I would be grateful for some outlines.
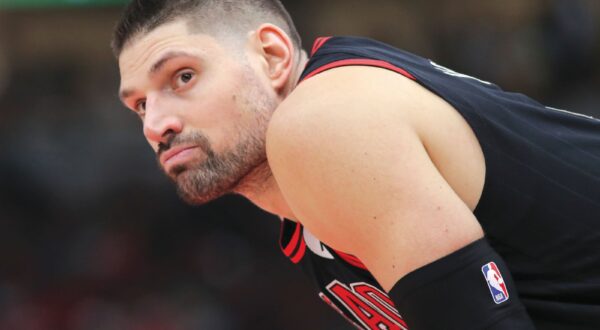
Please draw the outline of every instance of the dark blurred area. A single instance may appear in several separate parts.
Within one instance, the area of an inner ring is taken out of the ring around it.
[[[118,69],[109,47],[112,30],[122,8],[114,6],[0,9],[0,267],[0,330],[75,330],[300,329],[349,329],[344,320],[320,300],[306,277],[281,254],[278,243],[279,220],[258,210],[240,197],[228,197],[202,207],[185,206],[161,172],[142,135],[140,122],[117,101]],[[470,0],[436,1],[379,0],[375,1],[344,0],[285,1],[303,37],[306,49],[320,35],[359,35],[372,37],[432,59],[447,67],[497,83],[506,90],[523,92],[547,105],[600,117],[600,3],[596,0]]]

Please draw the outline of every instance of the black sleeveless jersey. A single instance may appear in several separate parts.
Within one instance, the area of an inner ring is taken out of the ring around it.
[[[504,259],[513,276],[517,292],[537,327],[541,329],[600,329],[600,120],[558,109],[547,107],[521,94],[505,92],[494,84],[456,72],[428,60],[370,39],[351,37],[317,38],[310,59],[300,79],[305,80],[328,69],[352,65],[373,66],[391,70],[417,82],[453,106],[471,126],[482,148],[486,164],[486,175],[482,197],[474,212],[489,242]],[[281,234],[281,247],[285,255],[312,277],[322,299],[360,329],[404,329],[408,328],[393,303],[358,259],[326,246],[299,224],[284,219]]]

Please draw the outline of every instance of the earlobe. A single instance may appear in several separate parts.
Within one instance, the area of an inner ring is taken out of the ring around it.
[[[271,81],[272,87],[279,92],[283,90],[286,86],[292,70],[294,47],[290,39],[285,32],[276,26],[269,24],[263,24],[258,28],[257,33],[258,40],[260,44],[265,65],[265,72]]]

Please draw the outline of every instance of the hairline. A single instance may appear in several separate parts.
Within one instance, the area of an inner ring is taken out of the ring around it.
[[[173,13],[164,19],[153,22],[149,22],[130,34],[124,41],[120,48],[113,48],[114,54],[117,59],[122,55],[123,51],[134,43],[158,28],[170,24],[175,23],[179,20],[183,21],[186,27],[188,34],[204,34],[214,39],[223,46],[227,46],[227,43],[222,41],[222,39],[231,40],[223,36],[221,31],[230,31],[236,28],[224,29],[210,28],[215,25],[214,21],[210,24],[205,24],[194,22],[194,17],[192,13]],[[296,38],[293,34],[295,33],[295,27],[291,26],[283,19],[282,22],[270,21],[265,21],[256,25],[257,28],[261,24],[271,24],[281,29],[293,44],[295,53],[302,52],[302,44],[301,39]],[[241,31],[234,31],[237,33],[228,33],[235,36],[233,40],[240,39],[246,35]],[[251,30],[246,31],[250,32]]]

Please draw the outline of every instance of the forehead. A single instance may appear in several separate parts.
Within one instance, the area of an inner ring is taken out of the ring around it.
[[[166,53],[181,52],[189,53],[201,58],[212,57],[215,52],[219,52],[221,48],[216,40],[212,37],[206,34],[200,33],[191,33],[187,25],[182,19],[171,23],[164,24],[148,32],[143,32],[138,35],[133,37],[125,46],[119,57],[119,66],[122,80],[126,80],[130,75],[134,75],[142,71],[148,70],[153,63],[155,61]]]

